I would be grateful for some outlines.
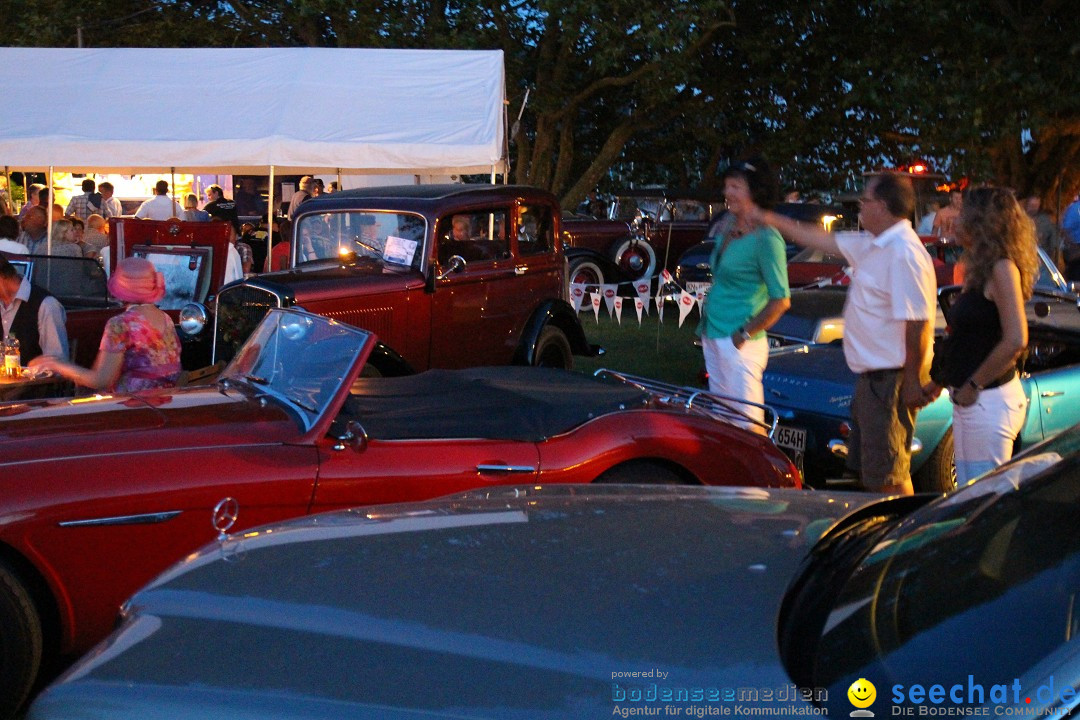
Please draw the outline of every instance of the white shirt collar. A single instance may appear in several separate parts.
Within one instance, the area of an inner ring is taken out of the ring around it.
[[[895,238],[904,236],[908,232],[912,231],[912,227],[911,222],[907,219],[902,219],[875,237],[873,243],[878,247],[883,247]]]

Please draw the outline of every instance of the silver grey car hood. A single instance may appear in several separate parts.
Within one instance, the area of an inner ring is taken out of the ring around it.
[[[165,573],[131,600],[124,624],[34,703],[32,718],[211,717],[227,711],[231,717],[452,717],[530,718],[611,716],[621,692],[693,689],[794,691],[777,657],[776,622],[784,591],[815,541],[839,518],[880,498],[866,494],[723,488],[555,486],[473,492],[433,501],[324,514],[254,530],[207,547]]]

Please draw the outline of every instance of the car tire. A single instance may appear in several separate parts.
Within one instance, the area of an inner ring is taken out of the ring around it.
[[[569,276],[571,284],[584,284],[587,291],[591,290],[598,291],[600,286],[604,284],[605,278],[603,271],[595,261],[585,259],[571,261],[570,265]]]
[[[600,475],[593,482],[597,484],[640,484],[663,485],[687,485],[687,481],[675,471],[657,462],[639,460],[624,463],[611,468]]]
[[[571,370],[573,365],[573,354],[569,341],[564,333],[559,328],[549,325],[540,333],[533,355],[533,365],[539,367],[547,367]]]
[[[12,717],[26,699],[40,668],[43,649],[43,630],[40,618],[29,593],[6,563],[0,560],[0,679],[0,717]]]
[[[612,260],[628,279],[636,280],[653,276],[657,270],[657,263],[655,251],[647,241],[629,237],[613,243],[611,251]]]
[[[912,477],[915,492],[924,492],[943,493],[952,491],[956,486],[956,470],[954,458],[953,430],[949,428],[926,462]]]

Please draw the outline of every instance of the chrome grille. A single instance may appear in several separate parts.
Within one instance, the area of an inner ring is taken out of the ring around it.
[[[217,296],[217,310],[214,323],[214,361],[230,361],[244,341],[248,338],[270,309],[282,306],[281,297],[269,291],[245,285],[239,285],[222,290]]]

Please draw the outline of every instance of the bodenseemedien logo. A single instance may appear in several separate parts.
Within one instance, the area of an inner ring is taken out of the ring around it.
[[[856,709],[849,713],[850,717],[859,718],[874,717],[874,713],[868,709],[874,702],[876,698],[876,688],[872,683],[864,678],[860,678],[849,687],[847,694],[849,700]]]

